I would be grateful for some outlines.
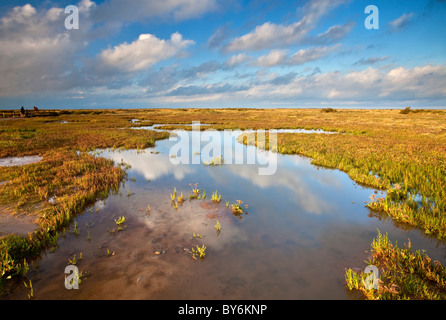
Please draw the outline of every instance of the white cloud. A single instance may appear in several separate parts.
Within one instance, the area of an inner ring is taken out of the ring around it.
[[[226,52],[237,51],[254,51],[281,46],[286,46],[304,40],[308,41],[308,34],[318,23],[322,16],[334,8],[344,3],[348,2],[348,0],[317,0],[310,1],[302,7],[303,17],[297,22],[288,25],[276,24],[269,22],[263,24],[256,27],[253,31],[235,39],[224,47]],[[327,34],[322,34],[321,37],[326,39],[331,35],[335,35],[339,37],[341,27],[337,26],[333,29],[329,29]]]
[[[162,19],[180,21],[193,18],[197,18],[205,13],[217,10],[219,7],[216,0],[132,0],[130,5],[128,0],[109,0],[98,4],[92,18],[95,22],[100,23],[106,21],[120,24],[131,21],[142,21],[148,19]]]
[[[0,96],[16,96],[36,93],[40,94],[81,88],[105,86],[111,88],[122,88],[130,83],[130,72],[148,68],[157,62],[181,54],[184,48],[193,43],[193,41],[183,39],[180,33],[174,33],[170,39],[162,40],[153,35],[143,35],[131,44],[125,43],[104,51],[95,57],[90,57],[87,51],[88,45],[98,38],[104,38],[118,32],[124,23],[139,21],[153,21],[157,19],[182,20],[195,17],[218,8],[215,0],[176,0],[150,1],[134,0],[130,6],[127,1],[117,0],[108,0],[97,3],[91,0],[81,0],[74,4],[79,8],[80,19],[79,30],[66,30],[64,23],[66,16],[63,8],[59,8],[55,5],[36,7],[30,4],[15,7],[0,14]]]
[[[335,25],[330,27],[323,33],[318,34],[316,37],[309,37],[305,40],[310,43],[328,44],[339,40],[346,36],[353,28],[355,24],[354,22],[350,22],[343,25]]]
[[[305,64],[305,63],[319,59],[326,56],[331,53],[335,51],[336,49],[340,47],[340,45],[334,45],[336,46],[329,47],[325,46],[321,47],[313,47],[305,49],[300,50],[294,54],[289,58],[288,64],[297,65]]]
[[[83,12],[88,12],[94,8],[96,7],[96,3],[90,0],[81,0],[77,6],[78,6],[80,12],[85,13]]]
[[[60,21],[62,11],[57,8],[53,8],[39,12],[29,4],[15,7],[4,15],[0,20],[0,75],[0,96],[15,95],[46,91],[50,88],[56,89],[66,85],[61,79],[66,78],[71,69],[66,67],[71,65],[74,60],[73,56],[75,51],[83,47],[82,44],[74,45],[71,41],[69,34],[60,30],[64,29],[63,20]]]
[[[334,45],[336,46],[329,47],[325,46],[321,47],[312,47],[300,50],[294,54],[289,57],[285,50],[272,50],[269,54],[258,57],[256,64],[260,66],[266,67],[270,67],[280,65],[301,65],[311,61],[314,61],[326,56],[335,51],[341,45]]]
[[[181,50],[194,43],[192,40],[183,40],[182,35],[178,33],[173,33],[169,40],[165,40],[159,39],[153,35],[149,34],[141,34],[138,39],[131,43],[124,43],[110,49],[104,50],[101,54],[101,59],[104,64],[114,67],[122,71],[131,72],[138,71],[149,68],[158,62],[172,57],[179,53]]]
[[[12,9],[12,10],[6,17],[2,18],[2,24],[7,26],[16,23],[26,23],[28,19],[29,19],[36,14],[36,10],[32,5],[28,4],[27,4],[23,6],[17,6]]]
[[[393,31],[400,30],[407,26],[410,22],[412,18],[414,15],[414,13],[406,14],[405,12],[404,14],[400,16],[400,17],[390,22],[389,21],[389,25]]]
[[[225,61],[224,64],[229,67],[234,67],[239,65],[249,60],[249,58],[246,54],[242,53],[240,53],[232,56]]]
[[[255,30],[234,40],[226,47],[226,51],[260,50],[281,44],[286,44],[287,45],[300,39],[308,32],[303,26],[303,23],[300,21],[288,26],[279,25],[268,22],[256,27]]]
[[[424,102],[446,100],[446,65],[426,65],[412,68],[398,67],[390,69],[370,67],[360,71],[315,73],[290,77],[289,81],[275,81],[281,75],[273,74],[264,74],[262,79],[258,78],[244,82],[245,89],[232,92],[228,92],[223,95],[217,95],[211,91],[207,93],[204,89],[199,96],[186,96],[180,95],[167,97],[178,103],[191,103],[217,100],[221,105],[230,101],[243,101],[246,105],[253,104],[258,106],[267,105],[275,105],[279,102],[294,105],[330,103],[334,105],[345,104],[362,106],[371,104],[378,105],[384,102],[400,105],[412,101]],[[165,97],[158,97],[157,101],[166,103]]]
[[[287,53],[283,50],[272,50],[269,54],[262,56],[258,57],[257,64],[260,66],[266,67],[270,67],[282,64],[287,60]]]
[[[355,62],[354,65],[373,65],[383,61],[385,61],[391,58],[390,54],[389,56],[376,57],[362,58]]]
[[[393,97],[397,93],[402,93],[402,97],[408,97],[422,99],[426,99],[436,97],[446,97],[446,65],[426,65],[424,66],[417,66],[411,69],[403,67],[398,67],[391,70],[385,75],[384,82],[382,87],[381,96],[386,97]]]

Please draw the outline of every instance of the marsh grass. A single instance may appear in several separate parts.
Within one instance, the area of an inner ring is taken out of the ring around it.
[[[407,118],[396,110],[392,111],[351,111],[339,110],[335,113],[327,113],[326,123],[320,128],[338,132],[342,134],[329,134],[279,133],[277,137],[277,152],[284,154],[297,154],[309,157],[313,164],[330,168],[336,168],[345,172],[357,183],[387,191],[387,196],[377,201],[371,201],[367,204],[372,210],[384,212],[398,222],[403,222],[421,228],[428,234],[441,239],[446,238],[446,126],[445,113],[441,111],[433,112],[418,112]],[[245,139],[240,142],[256,144],[256,138]],[[332,120],[339,119],[339,124],[335,127]],[[257,147],[268,148],[267,144]],[[422,201],[415,201],[418,196]],[[316,123],[321,123],[320,119]],[[397,191],[396,186],[400,186]]]
[[[0,181],[9,181],[0,186],[0,203],[4,214],[26,214],[36,216],[37,230],[27,235],[10,234],[0,238],[0,257],[1,261],[0,288],[9,279],[26,275],[27,269],[26,259],[33,259],[45,248],[51,248],[57,244],[59,231],[70,224],[74,216],[80,213],[97,200],[106,198],[110,192],[117,192],[121,183],[126,177],[126,167],[87,152],[99,148],[140,148],[153,147],[155,140],[168,137],[167,133],[159,133],[143,130],[119,129],[129,127],[125,118],[107,116],[96,118],[90,114],[74,114],[69,116],[17,119],[1,121],[0,130],[0,157],[31,155],[38,154],[43,158],[40,162],[20,167],[0,167]],[[68,120],[68,123],[61,124],[59,120]],[[75,225],[75,233],[80,231]]]
[[[446,237],[446,110],[410,110],[402,113],[398,110],[361,110],[337,109],[335,113],[317,109],[239,109],[181,109],[119,110],[75,110],[53,111],[46,117],[7,120],[0,122],[0,157],[30,155],[39,155],[43,157],[42,162],[22,167],[0,168],[0,181],[10,181],[0,185],[0,204],[12,213],[19,212],[32,213],[38,217],[39,230],[28,236],[9,235],[0,239],[1,280],[26,273],[25,259],[37,255],[43,247],[56,245],[59,230],[70,223],[73,217],[97,199],[106,197],[108,192],[119,189],[119,184],[125,177],[125,166],[115,166],[99,156],[95,157],[79,151],[90,151],[100,148],[124,149],[131,148],[140,150],[153,146],[156,140],[169,137],[167,132],[155,132],[148,130],[131,130],[133,126],[172,123],[189,124],[193,121],[209,124],[200,129],[293,129],[318,129],[341,133],[332,135],[318,134],[277,134],[277,152],[285,154],[297,154],[311,158],[313,164],[345,171],[357,183],[388,191],[384,197],[371,200],[366,204],[373,210],[387,215],[396,221],[420,228],[430,236],[442,239]],[[197,186],[192,185],[191,199],[198,198],[200,191]],[[388,255],[382,258],[390,264],[398,256]],[[413,279],[411,285],[418,289],[424,286]],[[57,200],[53,204],[48,201],[52,196]],[[235,211],[244,210],[240,203]],[[140,120],[139,124],[131,123],[136,118]],[[191,126],[184,126],[184,130],[190,130]],[[263,147],[268,148],[268,140]]]
[[[378,289],[367,289],[365,285],[366,275],[362,272],[356,272],[349,268],[345,273],[346,285],[349,290],[358,290],[365,299],[417,299],[440,300],[446,299],[446,269],[439,261],[434,261],[428,256],[424,250],[412,251],[410,240],[401,248],[391,243],[387,234],[383,235],[378,230],[378,235],[373,241],[371,247],[372,259],[366,263],[379,267],[380,276]]]

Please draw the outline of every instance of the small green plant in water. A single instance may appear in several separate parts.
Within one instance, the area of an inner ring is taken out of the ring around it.
[[[77,264],[76,253],[73,258],[74,259],[69,259],[67,260],[71,263],[69,264],[76,265]]]
[[[123,216],[121,217],[117,218],[119,219],[114,219],[115,222],[117,226],[117,230],[120,231],[124,230],[127,227],[124,225],[125,221],[125,217]]]
[[[193,233],[193,238],[198,238],[202,239],[205,235],[199,234],[197,234]]]
[[[214,227],[218,233],[219,232],[221,231],[221,226],[218,220],[217,219],[216,225]]]
[[[125,217],[123,216],[121,217],[117,218],[119,219],[114,219],[115,222],[117,226],[118,226],[122,225],[125,221]]]
[[[217,191],[217,189],[212,195],[212,201],[219,202],[221,201],[221,194],[218,194]]]
[[[244,213],[245,211],[243,207],[240,205],[244,202],[238,199],[236,204],[232,204],[231,207],[234,214],[239,215]],[[247,207],[247,205],[244,206]]]
[[[190,197],[188,198],[192,199],[196,199],[198,196],[200,191],[199,190],[197,187],[198,183],[194,183],[196,184],[188,184],[190,185],[192,189],[192,193],[194,194],[188,196]]]
[[[74,233],[75,235],[79,235],[79,232],[78,225],[77,221],[75,221],[74,226]]]
[[[192,258],[195,260],[197,260],[197,257],[202,259],[206,256],[205,255],[206,246],[204,245],[200,248],[197,244],[196,247],[197,250],[196,251],[193,247],[190,252],[192,254]]]
[[[172,201],[174,201],[176,197],[176,191],[177,193],[176,188],[175,186],[174,191],[171,195],[170,193],[170,196]]]
[[[27,294],[28,298],[28,299],[32,299],[34,295],[33,287],[32,284],[31,280],[29,280],[29,284],[28,286],[26,282],[24,282],[25,287],[28,289],[29,289],[29,293]]]

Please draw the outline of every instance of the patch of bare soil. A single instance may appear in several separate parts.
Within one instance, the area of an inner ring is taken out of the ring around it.
[[[31,216],[27,215],[13,215],[6,213],[0,213],[0,237],[3,236],[14,233],[17,234],[25,235],[34,231],[38,226],[35,221],[36,217]]]

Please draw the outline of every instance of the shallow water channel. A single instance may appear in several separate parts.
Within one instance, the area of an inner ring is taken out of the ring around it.
[[[57,249],[44,253],[34,269],[28,273],[28,279],[32,281],[35,299],[355,299],[345,287],[344,273],[348,267],[364,268],[369,257],[370,244],[377,235],[378,229],[402,246],[410,238],[413,249],[425,249],[432,258],[445,263],[445,243],[426,237],[421,231],[396,225],[391,220],[369,210],[363,205],[376,190],[359,186],[341,171],[317,167],[311,164],[309,159],[300,156],[275,154],[269,161],[276,161],[277,169],[273,175],[260,175],[258,170],[266,154],[252,146],[247,147],[236,142],[237,133],[218,132],[224,145],[229,144],[240,151],[232,153],[233,160],[239,157],[244,160],[249,152],[256,152],[259,163],[250,164],[246,161],[230,161],[218,166],[204,165],[204,141],[196,151],[189,140],[180,143],[189,144],[190,164],[175,164],[172,148],[179,145],[179,141],[167,140],[158,141],[155,147],[140,151],[120,151],[102,150],[101,156],[130,164],[127,181],[123,184],[118,193],[98,202],[76,218],[68,230],[61,234]],[[82,278],[78,289],[67,290],[64,284],[65,268],[76,254],[76,266],[87,278]],[[10,293],[9,298],[27,299],[27,290],[22,283]],[[190,249],[206,245],[205,258],[193,259]],[[245,214],[234,215],[230,206],[241,199]],[[189,199],[193,187],[206,192],[205,199]],[[178,196],[182,193],[186,200],[181,204],[170,199],[175,187]],[[114,220],[125,216],[125,230],[118,231]],[[221,195],[221,202],[215,202],[210,199],[215,191]],[[214,227],[218,219],[221,226],[220,233]]]

